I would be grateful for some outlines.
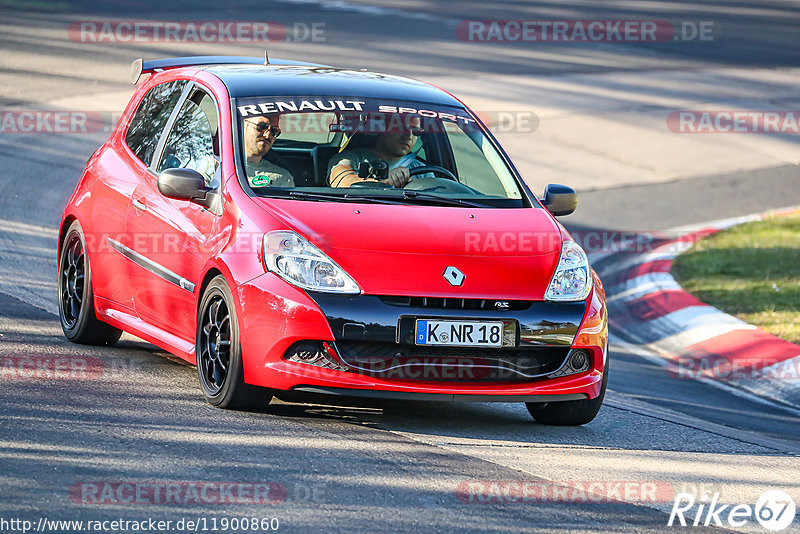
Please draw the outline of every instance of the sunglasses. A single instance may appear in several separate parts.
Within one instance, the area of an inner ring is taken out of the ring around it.
[[[392,127],[388,128],[381,133],[397,133],[404,134],[409,133],[414,136],[418,137],[424,133],[424,129],[420,127],[407,127],[402,127],[396,128]]]
[[[265,131],[269,134],[272,134],[276,138],[281,135],[281,129],[278,127],[273,125],[268,122],[260,122],[255,125],[256,130],[260,133]]]

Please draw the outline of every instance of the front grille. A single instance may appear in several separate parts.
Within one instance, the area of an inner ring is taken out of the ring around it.
[[[378,297],[383,303],[394,306],[436,309],[456,309],[479,310],[493,310],[500,311],[511,310],[513,311],[524,310],[530,307],[531,301],[512,301],[488,299],[453,298],[431,297],[386,296],[385,296]]]
[[[546,347],[483,349],[460,347],[426,347],[404,344],[361,341],[337,341],[336,348],[339,356],[352,370],[367,375],[397,380],[475,381],[524,381],[554,373],[562,367],[570,347]]]

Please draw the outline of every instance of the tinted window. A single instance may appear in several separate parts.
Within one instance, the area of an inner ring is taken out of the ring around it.
[[[219,163],[218,134],[218,122],[216,109],[213,99],[203,92],[198,92],[184,102],[178,114],[165,144],[163,156],[156,170],[160,172],[170,168],[186,168],[195,170],[204,176],[206,184],[210,184]]]
[[[172,111],[180,96],[186,81],[175,81],[158,85],[150,89],[143,98],[129,125],[125,140],[127,144],[137,157],[147,165],[151,163],[161,133]]]

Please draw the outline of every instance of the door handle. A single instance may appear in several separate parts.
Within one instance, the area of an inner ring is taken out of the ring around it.
[[[137,199],[134,198],[132,201],[133,207],[141,211],[147,211],[146,205],[141,201]]]

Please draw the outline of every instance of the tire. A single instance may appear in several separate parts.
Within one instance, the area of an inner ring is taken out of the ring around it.
[[[84,235],[78,221],[74,221],[69,227],[61,247],[59,263],[58,286],[59,315],[62,329],[67,339],[75,343],[90,345],[109,346],[115,344],[120,338],[122,331],[99,320],[95,313],[91,269],[86,250]]]
[[[609,355],[606,347],[606,359],[600,393],[596,398],[592,399],[546,403],[526,403],[526,407],[533,418],[539,423],[548,425],[567,426],[576,426],[589,423],[595,418],[602,405],[607,385],[609,369]]]
[[[233,296],[223,276],[217,276],[210,282],[202,296],[198,312],[196,339],[196,348],[198,376],[205,400],[213,406],[226,409],[243,410],[264,409],[272,397],[266,389],[244,383],[241,350],[237,319]]]

